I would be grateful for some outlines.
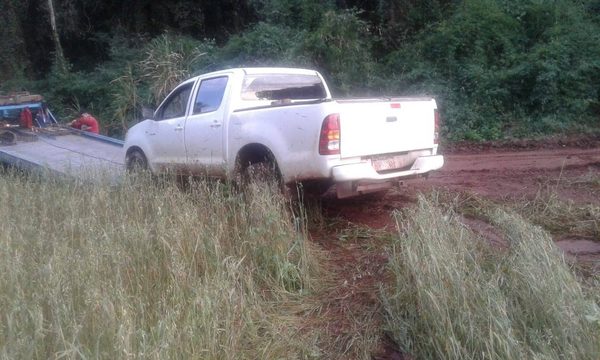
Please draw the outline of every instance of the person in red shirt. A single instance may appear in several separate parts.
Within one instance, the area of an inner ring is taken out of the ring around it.
[[[70,126],[77,129],[84,131],[93,132],[91,133],[99,134],[99,127],[98,122],[93,116],[86,112],[82,111],[79,118],[71,122]]]
[[[29,108],[25,107],[21,112],[20,117],[20,126],[25,128],[32,129],[33,124],[32,119],[32,114]]]

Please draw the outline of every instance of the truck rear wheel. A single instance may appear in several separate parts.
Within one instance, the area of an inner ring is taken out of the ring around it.
[[[283,182],[283,180],[279,169],[275,161],[265,157],[262,161],[252,162],[246,164],[238,163],[238,168],[235,180],[236,184],[241,190],[245,190],[250,184],[255,183],[270,184],[282,190],[283,196],[287,195],[287,189]]]
[[[257,163],[249,164],[245,169],[243,176],[246,183],[253,182],[267,182],[265,183],[275,182],[280,183],[280,178],[277,167],[274,163],[270,162],[259,162]]]
[[[270,184],[279,189],[285,198],[294,198],[295,191],[291,191],[285,183],[277,162],[273,154],[264,146],[255,144],[246,147],[240,151],[236,160],[236,167],[233,180],[236,186],[240,190],[245,191],[251,183],[265,183]]]

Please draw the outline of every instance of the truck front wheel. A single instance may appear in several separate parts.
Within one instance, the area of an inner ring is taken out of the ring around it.
[[[126,165],[127,171],[131,173],[133,172],[148,171],[148,164],[147,159],[141,150],[136,149],[129,152],[126,158]]]

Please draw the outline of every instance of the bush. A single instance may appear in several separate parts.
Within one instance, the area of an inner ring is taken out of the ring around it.
[[[486,240],[479,238],[463,226],[453,210],[443,211],[436,200],[420,197],[417,208],[397,217],[398,224],[402,224],[399,235],[395,241],[390,266],[394,278],[393,283],[383,295],[387,316],[387,326],[395,341],[406,351],[418,358],[442,358],[465,359],[482,358],[505,359],[528,358],[563,359],[596,359],[600,349],[600,309],[595,301],[598,295],[597,289],[586,293],[566,263],[562,254],[543,230],[526,222],[518,215],[498,209],[490,210],[487,215],[509,242],[509,249],[504,252],[490,247]]]
[[[351,93],[355,95],[368,93],[372,87],[374,67],[374,61],[372,57],[372,43],[369,32],[369,24],[359,18],[359,12],[355,10],[347,10],[343,11],[330,11],[325,13],[321,25],[307,36],[302,47],[302,52],[307,54],[314,65],[330,78],[330,86],[337,95],[347,95]]]
[[[413,42],[390,54],[385,69],[395,74],[395,80],[407,87],[401,91],[408,93],[416,91],[427,92],[437,95],[442,105],[445,120],[444,131],[449,138],[489,139],[509,135],[528,136],[577,129],[586,124],[593,126],[600,93],[600,43],[598,35],[600,29],[586,14],[582,6],[569,1],[560,1],[548,3],[483,0],[471,0],[456,9],[452,17],[425,31]]]
[[[301,66],[308,62],[304,54],[299,51],[299,46],[304,40],[306,36],[306,31],[294,29],[281,25],[276,25],[260,22],[241,35],[232,36],[225,46],[220,51],[221,64],[234,67],[247,66]]]
[[[176,36],[167,33],[149,41],[143,38],[126,38],[122,36],[114,36],[111,45],[111,60],[103,63],[93,71],[74,71],[69,68],[65,71],[54,66],[47,79],[34,83],[33,89],[46,97],[52,110],[64,121],[72,120],[82,108],[90,112],[99,120],[102,132],[111,136],[122,137],[130,125],[135,123],[140,118],[142,106],[156,107],[168,92],[182,80],[194,74],[205,71],[212,66],[215,60],[216,50],[213,41],[199,41],[183,36]]]
[[[143,48],[144,59],[139,63],[142,79],[146,80],[150,88],[153,102],[157,103],[163,100],[166,95],[177,85],[183,80],[188,79],[194,72],[201,72],[213,64],[214,50],[212,42],[200,42],[191,38],[183,36],[174,36],[167,33],[153,39]]]

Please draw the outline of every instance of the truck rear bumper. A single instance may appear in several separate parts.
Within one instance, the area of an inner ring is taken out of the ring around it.
[[[369,162],[343,165],[337,166],[333,168],[333,178],[336,184],[338,198],[344,198],[372,192],[384,190],[390,187],[394,181],[416,177],[441,168],[444,163],[443,155],[419,156],[409,169],[392,172],[378,173]]]
[[[378,173],[369,162],[364,162],[352,164],[341,165],[337,166],[332,169],[333,178],[335,182],[358,181],[368,180],[381,181],[411,177],[427,173],[434,170],[440,169],[444,163],[443,155],[433,155],[431,156],[422,156],[417,158],[410,169],[393,172]]]

